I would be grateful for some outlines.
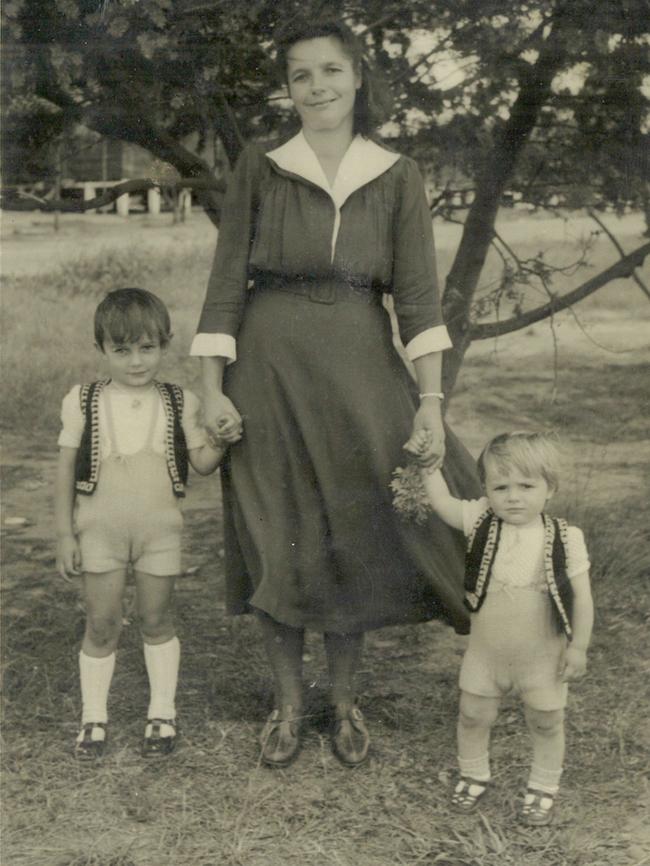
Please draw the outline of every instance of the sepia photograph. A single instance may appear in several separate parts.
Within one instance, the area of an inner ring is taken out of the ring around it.
[[[1,866],[650,866],[650,4],[641,0],[5,0],[1,12],[0,356],[2,637]]]

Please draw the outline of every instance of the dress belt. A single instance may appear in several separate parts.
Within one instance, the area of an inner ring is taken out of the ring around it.
[[[304,297],[315,303],[328,304],[333,304],[337,302],[351,302],[376,305],[382,305],[382,287],[353,280],[346,280],[334,277],[310,278],[293,277],[269,273],[255,275],[254,284],[254,291],[277,291],[296,295]]]

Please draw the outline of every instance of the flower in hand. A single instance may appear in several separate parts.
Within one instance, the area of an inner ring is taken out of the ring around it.
[[[393,493],[393,507],[400,516],[407,520],[411,520],[418,524],[424,524],[431,513],[430,503],[423,484],[420,467],[413,462],[405,467],[399,467],[394,471],[390,486]]]
[[[428,453],[433,437],[431,430],[421,429],[414,433],[403,448],[414,459],[407,466],[398,468],[394,472],[390,487],[393,492],[393,507],[404,518],[419,524],[425,523],[431,513],[430,502],[422,480],[422,472],[428,461]]]

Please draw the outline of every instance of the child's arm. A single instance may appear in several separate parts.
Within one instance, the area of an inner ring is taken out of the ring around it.
[[[586,571],[570,579],[574,594],[572,626],[573,637],[565,652],[561,672],[562,679],[566,682],[582,677],[586,673],[587,663],[586,653],[590,642],[593,624],[594,612],[589,576],[590,572]]]
[[[189,460],[190,464],[196,472],[202,475],[207,475],[213,472],[222,460],[226,450],[225,437],[214,437],[210,431],[200,422],[201,405],[197,396],[189,390],[184,390],[184,403],[182,419],[182,425],[186,440]]]
[[[426,469],[421,470],[423,483],[432,507],[436,514],[447,524],[462,531],[463,527],[462,502],[450,494],[447,484],[440,470],[436,470],[432,473]]]
[[[463,530],[463,520],[461,500],[457,499],[450,494],[447,484],[439,469],[433,471],[422,465],[421,457],[426,453],[429,443],[428,431],[419,431],[405,444],[404,449],[415,457],[416,461],[420,463],[422,480],[432,508],[443,521],[456,529]]]
[[[226,451],[226,447],[218,444],[213,444],[213,440],[209,439],[204,445],[194,448],[188,450],[188,454],[189,462],[196,472],[202,475],[207,475],[213,472],[221,462]]]
[[[78,448],[61,446],[59,453],[55,486],[55,519],[57,546],[56,566],[61,576],[67,579],[72,575],[79,575],[81,567],[81,558],[80,549],[73,528],[73,511],[75,499],[74,483],[75,479],[75,462]]]

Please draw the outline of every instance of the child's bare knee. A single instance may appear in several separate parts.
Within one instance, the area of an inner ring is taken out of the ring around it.
[[[121,624],[119,618],[113,615],[99,614],[91,614],[87,617],[86,629],[87,635],[95,646],[100,647],[105,647],[116,641],[119,634]]]
[[[471,695],[462,695],[459,710],[459,722],[466,728],[490,727],[494,725],[498,715],[498,705],[496,701],[488,698],[483,698]]]
[[[167,608],[160,610],[146,611],[138,613],[138,621],[141,634],[145,637],[153,639],[165,637],[173,628],[173,621],[171,613]]]
[[[562,729],[564,721],[564,709],[552,710],[539,710],[528,707],[526,709],[526,721],[531,732],[541,737],[553,737]]]

